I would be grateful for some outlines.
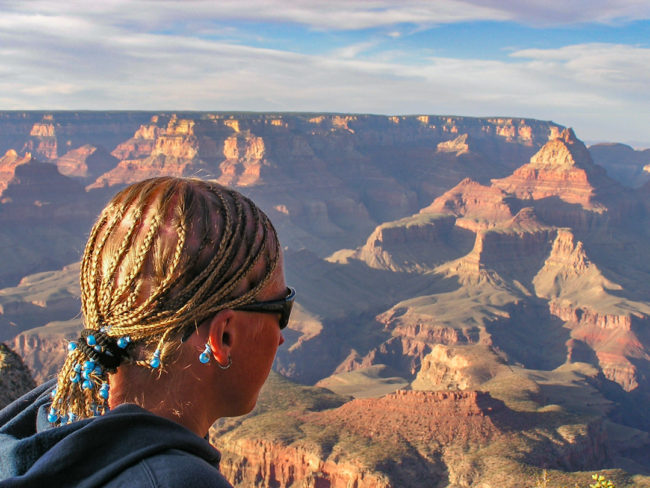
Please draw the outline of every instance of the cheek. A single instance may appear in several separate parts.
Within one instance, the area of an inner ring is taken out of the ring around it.
[[[284,341],[281,332],[274,321],[262,321],[262,323],[256,324],[255,331],[249,338],[249,360],[254,369],[258,370],[258,374],[264,374],[265,379],[273,363],[279,345]]]

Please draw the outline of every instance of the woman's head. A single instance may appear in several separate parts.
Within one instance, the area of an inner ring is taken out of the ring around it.
[[[162,369],[172,357],[184,332],[196,327],[219,311],[235,308],[254,301],[272,278],[281,258],[277,235],[267,216],[248,199],[235,191],[216,184],[199,180],[174,178],[154,178],[130,186],[118,193],[103,210],[90,234],[82,261],[80,281],[85,328],[79,341],[70,345],[71,350],[59,376],[53,403],[52,418],[88,417],[104,410],[108,393],[106,370],[111,372],[125,360],[146,368]]]

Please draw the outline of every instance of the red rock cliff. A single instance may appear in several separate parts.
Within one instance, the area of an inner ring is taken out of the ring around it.
[[[494,185],[509,193],[515,194],[518,198],[538,200],[550,197],[556,197],[570,204],[578,204],[587,209],[600,211],[604,208],[594,200],[595,193],[598,186],[608,183],[604,169],[594,165],[588,151],[582,142],[577,139],[571,129],[566,129],[555,139],[549,141],[531,158],[530,163],[523,166],[515,171],[512,176],[502,179],[493,180]]]

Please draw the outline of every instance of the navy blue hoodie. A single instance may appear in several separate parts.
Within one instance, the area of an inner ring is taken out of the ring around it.
[[[47,421],[51,391],[54,385],[53,380],[38,387],[0,411],[0,488],[44,487],[115,488],[120,487],[153,488],[190,486],[194,488],[210,487],[227,488],[231,486],[218,471],[219,453],[206,441],[179,424],[155,415],[133,404],[123,404],[102,416],[77,421],[63,426],[55,427]]]

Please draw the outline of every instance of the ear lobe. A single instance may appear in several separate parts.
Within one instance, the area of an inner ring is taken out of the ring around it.
[[[235,313],[231,310],[222,310],[214,315],[209,324],[208,341],[213,357],[221,364],[227,364],[231,352],[233,332],[233,328],[232,319]]]

